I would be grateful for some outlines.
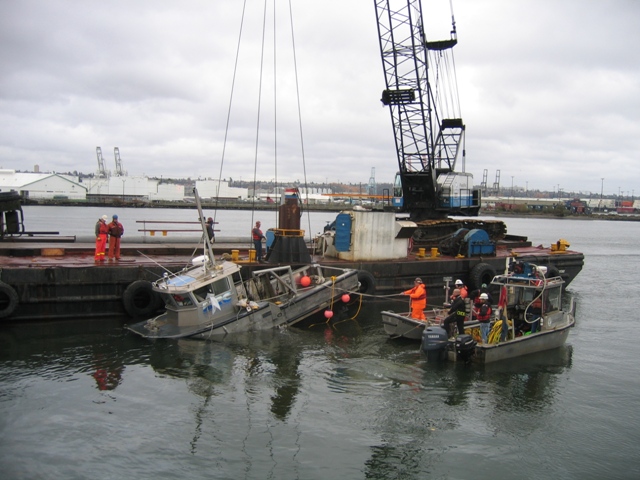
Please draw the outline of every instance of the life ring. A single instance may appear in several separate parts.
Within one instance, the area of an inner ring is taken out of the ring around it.
[[[360,284],[359,288],[359,292],[362,293],[371,295],[375,293],[376,287],[376,282],[374,276],[370,272],[363,270],[359,270],[357,276]]]
[[[16,292],[14,288],[4,282],[0,282],[0,318],[4,318],[8,317],[13,314],[19,302],[18,294]]]
[[[495,276],[497,271],[490,265],[486,263],[479,263],[472,268],[469,274],[469,283],[472,290],[479,290],[483,284],[489,285]]]
[[[151,283],[143,280],[138,280],[131,283],[125,290],[122,297],[124,308],[128,315],[134,318],[145,317],[151,316],[160,307],[160,298],[158,294],[153,291]]]

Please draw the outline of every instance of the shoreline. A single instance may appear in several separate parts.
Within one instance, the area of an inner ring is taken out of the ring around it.
[[[108,206],[122,208],[157,208],[180,209],[196,209],[196,205],[186,202],[156,202],[152,203],[144,202],[78,202],[59,200],[35,201],[31,200],[25,202],[22,206],[62,207],[66,206],[81,207],[103,207]],[[513,213],[507,211],[485,210],[481,209],[479,213],[481,217],[486,216],[504,218],[566,219],[599,220],[626,221],[640,221],[640,214],[624,214],[610,213],[606,214],[596,213],[587,215],[583,214],[576,215],[572,214],[560,215],[551,212],[547,213],[534,212],[530,213],[521,212]],[[253,204],[247,202],[216,204],[212,202],[202,202],[202,208],[212,210],[277,211],[279,205],[259,203]],[[357,205],[339,204],[315,204],[311,205],[303,205],[302,209],[311,212],[339,212],[350,209]]]

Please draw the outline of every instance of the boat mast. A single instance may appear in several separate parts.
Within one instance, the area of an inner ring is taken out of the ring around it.
[[[204,239],[205,245],[205,252],[208,256],[208,262],[205,264],[207,265],[215,266],[215,258],[213,252],[211,243],[206,228],[205,220],[201,204],[200,198],[197,190],[194,186],[193,191],[195,200],[198,212]]]

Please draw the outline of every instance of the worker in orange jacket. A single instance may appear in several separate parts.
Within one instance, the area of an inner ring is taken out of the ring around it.
[[[403,295],[408,295],[411,299],[411,317],[418,320],[426,320],[424,313],[427,303],[427,295],[426,288],[421,279],[422,278],[416,278],[414,282],[414,287],[403,292]]]

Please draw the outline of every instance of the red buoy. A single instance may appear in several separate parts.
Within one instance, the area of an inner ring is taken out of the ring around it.
[[[324,313],[325,318],[330,319],[333,317],[334,313],[332,310],[327,309]]]
[[[345,293],[345,294],[342,295],[341,299],[344,303],[348,303],[350,300],[350,295]]]
[[[303,287],[307,287],[311,284],[311,280],[309,276],[303,276],[300,281],[300,283]]]

